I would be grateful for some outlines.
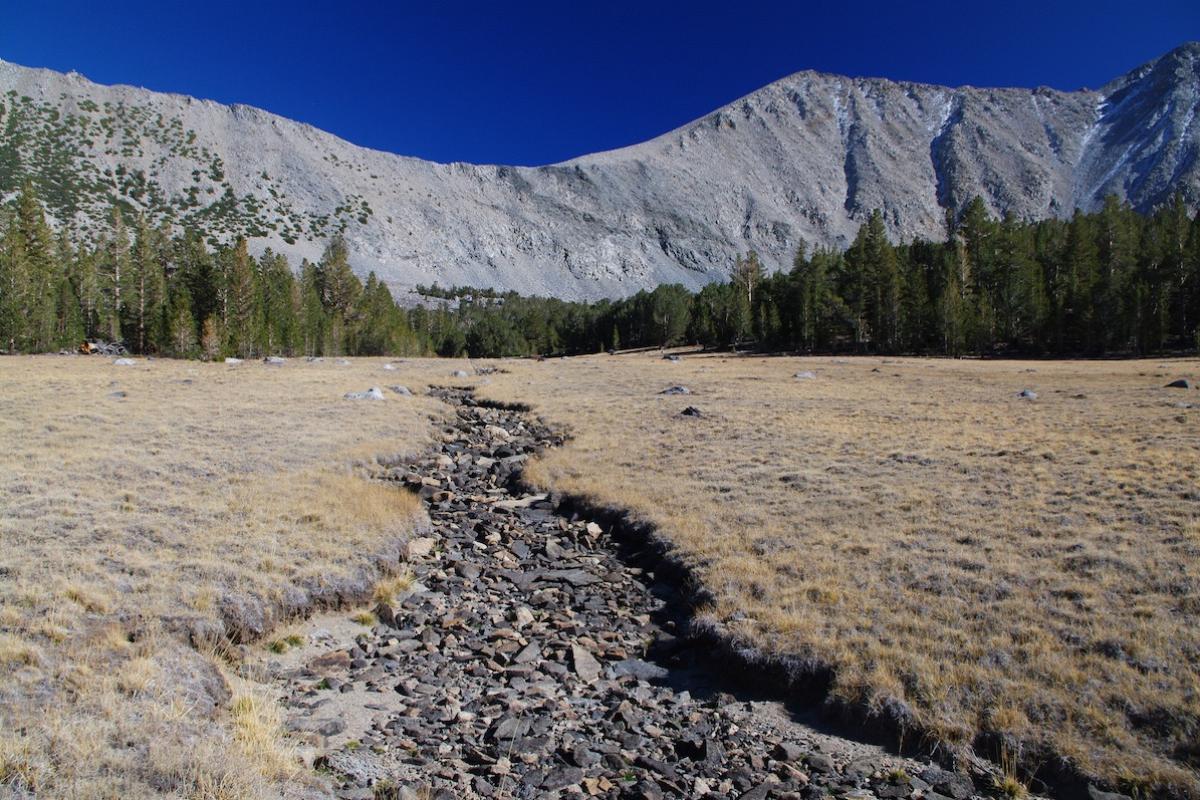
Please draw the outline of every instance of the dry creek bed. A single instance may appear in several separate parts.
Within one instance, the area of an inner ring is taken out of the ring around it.
[[[419,492],[426,501],[433,529],[407,546],[413,585],[394,602],[375,607],[376,624],[369,628],[352,622],[346,612],[314,617],[304,627],[306,644],[284,655],[266,654],[260,667],[282,695],[292,733],[309,743],[337,798],[721,798],[913,798],[965,800],[980,790],[967,776],[823,731],[819,725],[753,689],[754,676],[713,662],[703,642],[688,637],[687,612],[676,588],[656,579],[652,559],[591,521],[561,514],[552,499],[522,492],[518,479],[521,463],[538,449],[560,445],[563,437],[522,411],[480,405],[469,390],[434,390],[457,411],[435,453],[388,469],[387,477]]]

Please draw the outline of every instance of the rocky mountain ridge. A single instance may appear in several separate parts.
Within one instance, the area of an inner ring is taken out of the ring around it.
[[[735,256],[753,247],[770,268],[786,268],[799,244],[845,247],[872,209],[881,208],[893,238],[944,237],[946,216],[979,194],[995,213],[1037,219],[1097,208],[1110,192],[1146,212],[1181,191],[1194,209],[1200,199],[1200,43],[1186,44],[1096,90],[954,88],[800,71],[689,124],[644,143],[542,167],[434,163],[357,147],[335,136],[255,108],[91,82],[81,76],[0,63],[0,196],[32,178],[56,221],[87,238],[115,204],[179,226],[196,225],[220,241],[244,234],[258,250],[270,246],[293,260],[318,257],[328,236],[345,234],[356,270],[373,270],[396,290],[423,284],[486,286],[575,299],[624,295],[670,281],[694,287],[725,276]]]

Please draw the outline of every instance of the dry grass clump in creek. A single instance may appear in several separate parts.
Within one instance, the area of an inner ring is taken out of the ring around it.
[[[150,794],[214,798],[263,796],[267,785],[292,774],[298,763],[278,735],[278,715],[256,686],[232,678],[222,634],[259,635],[310,599],[334,601],[340,580],[365,589],[388,568],[376,556],[396,551],[423,513],[410,493],[365,479],[375,458],[423,450],[443,407],[433,399],[388,394],[385,401],[344,401],[343,393],[402,382],[420,396],[427,382],[444,382],[452,364],[408,361],[386,371],[381,360],[289,362],[278,368],[251,361],[235,366],[159,360],[118,367],[105,357],[0,357],[0,664],[0,788],[50,797],[126,797]]]
[[[1131,791],[1165,785],[1200,795],[1200,480],[1200,392],[1163,388],[1170,378],[1200,378],[1198,361],[1019,362],[694,356],[673,364],[650,354],[514,364],[485,391],[491,398],[532,402],[537,412],[573,431],[575,439],[532,466],[527,474],[537,483],[635,511],[655,523],[694,566],[717,598],[705,619],[774,655],[793,656],[835,668],[834,697],[904,714],[946,743],[971,743],[979,731],[998,733],[1028,758],[1041,744]],[[661,396],[672,383],[689,387],[690,396]],[[688,405],[701,409],[700,419],[680,416]],[[1026,387],[1038,392],[1033,401],[1015,396]]]

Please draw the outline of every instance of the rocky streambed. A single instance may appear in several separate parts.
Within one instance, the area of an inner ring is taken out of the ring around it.
[[[689,638],[687,610],[674,586],[655,572],[656,557],[598,524],[556,507],[551,498],[523,493],[517,480],[524,460],[541,448],[560,445],[563,437],[521,410],[482,406],[468,390],[433,390],[455,407],[457,418],[443,432],[441,445],[422,459],[390,469],[387,477],[418,491],[427,503],[433,531],[409,544],[410,583],[394,601],[377,605],[374,625],[352,624],[345,613],[312,620],[299,651],[269,659],[265,669],[283,693],[291,730],[310,743],[338,798],[466,797],[745,798],[967,798],[977,790],[967,777],[820,731],[753,689],[755,676],[713,663],[704,640]]]

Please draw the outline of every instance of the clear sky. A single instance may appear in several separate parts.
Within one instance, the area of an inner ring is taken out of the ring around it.
[[[228,102],[242,102],[315,125],[361,145],[441,161],[540,164],[642,141],[690,121],[777,78],[802,69],[955,85],[1095,87],[1186,41],[1200,39],[1200,0],[1093,2],[1018,1],[769,3],[746,0],[723,2],[504,2],[295,2],[0,0],[0,57],[20,64],[78,71],[100,83],[125,83]]]

